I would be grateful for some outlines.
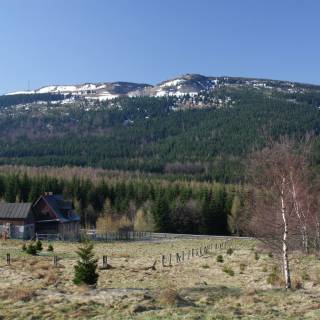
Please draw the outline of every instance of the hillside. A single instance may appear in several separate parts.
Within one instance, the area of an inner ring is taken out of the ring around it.
[[[67,165],[100,167],[108,169],[127,170],[139,170],[147,172],[177,174],[191,174],[202,179],[213,179],[226,182],[241,180],[243,173],[243,163],[246,156],[255,146],[261,146],[266,135],[277,136],[285,134],[302,136],[307,132],[319,133],[320,87],[283,81],[224,77],[206,77],[199,75],[187,75],[166,81],[154,86],[143,84],[118,83],[104,84],[104,89],[100,91],[99,86],[87,84],[86,93],[82,95],[77,95],[85,86],[52,86],[26,93],[0,96],[0,164],[48,165],[57,166]],[[111,99],[100,99],[101,94],[114,95]]]

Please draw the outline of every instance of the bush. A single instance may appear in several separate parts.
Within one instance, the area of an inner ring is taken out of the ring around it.
[[[268,284],[270,284],[274,286],[276,284],[280,282],[280,279],[277,273],[275,272],[273,272],[269,274],[266,280]]]
[[[234,251],[232,248],[228,248],[227,250],[227,254],[230,255],[232,255]]]
[[[240,265],[240,272],[244,272],[247,266],[246,264],[242,263]]]
[[[26,243],[25,242],[22,246],[22,251],[24,251],[24,253],[27,249]]]
[[[310,279],[310,275],[305,271],[303,271],[301,275],[302,280],[305,281],[309,281]]]
[[[225,266],[224,266],[222,270],[224,271],[222,272],[224,272],[231,276],[234,276],[234,272],[231,267]]]
[[[41,240],[37,240],[36,244],[35,245],[37,251],[42,251],[43,249],[42,243]]]
[[[85,242],[78,250],[77,253],[79,257],[77,264],[75,267],[75,273],[73,281],[76,285],[86,284],[89,285],[95,285],[97,282],[99,276],[96,271],[97,267],[97,259],[95,259],[93,251],[93,244],[89,242]]]
[[[208,264],[203,264],[201,267],[205,269],[206,269],[210,268]]]
[[[51,244],[49,244],[47,250],[49,252],[53,252],[54,250],[53,245]]]
[[[172,289],[166,289],[162,291],[159,296],[159,301],[162,305],[171,306],[179,306],[186,305],[186,301],[182,298],[181,297],[176,290]]]
[[[27,246],[26,251],[27,253],[31,255],[36,255],[37,253],[37,249],[35,244],[33,243],[31,243]]]
[[[254,255],[255,260],[257,260],[258,261],[260,257],[258,252],[255,252]]]
[[[268,255],[268,257],[272,258],[273,256],[272,252],[269,252]]]
[[[301,279],[299,278],[293,278],[292,283],[293,288],[297,290],[301,289],[303,288],[303,284]]]
[[[219,255],[216,257],[216,261],[220,263],[223,263],[224,261],[223,256],[221,255]]]

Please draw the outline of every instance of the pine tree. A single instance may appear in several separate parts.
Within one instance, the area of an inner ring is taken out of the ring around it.
[[[37,240],[36,244],[35,244],[37,252],[38,251],[42,251],[43,249],[42,243],[41,240]]]
[[[75,268],[75,273],[73,281],[76,285],[86,284],[91,285],[95,285],[97,282],[99,276],[97,272],[96,273],[97,267],[97,260],[94,255],[93,250],[93,244],[89,242],[85,242],[78,250],[77,252],[79,259]]]
[[[17,189],[17,177],[13,175],[12,175],[7,178],[7,179],[5,187],[5,192],[4,197],[6,202],[11,202],[11,203],[16,201]]]
[[[226,193],[224,188],[220,186],[214,189],[213,194],[213,214],[214,218],[213,229],[213,234],[222,235],[226,235],[228,232],[228,214],[226,206]]]
[[[20,181],[19,188],[20,186],[19,199],[22,202],[27,202],[28,200],[29,195],[31,188],[30,180],[29,179],[26,173],[25,173]]]
[[[155,231],[160,232],[166,232],[170,231],[170,210],[169,205],[165,196],[161,192],[157,197],[152,207],[152,213],[154,218],[155,226]]]
[[[201,213],[202,220],[201,223],[201,233],[206,234],[212,234],[213,232],[214,226],[215,220],[214,222],[213,208],[213,204],[212,195],[211,191],[206,193],[203,202]]]

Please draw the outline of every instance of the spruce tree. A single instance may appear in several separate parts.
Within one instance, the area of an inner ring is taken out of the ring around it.
[[[201,218],[202,216],[201,223],[201,233],[206,234],[213,234],[214,225],[215,221],[214,219],[213,204],[212,194],[210,190],[209,192],[207,192],[204,198],[201,213]]]
[[[97,267],[97,260],[94,255],[93,248],[93,244],[89,242],[85,242],[78,250],[77,253],[79,258],[75,267],[75,273],[73,281],[76,285],[86,284],[89,285],[95,285],[97,282],[99,276],[97,272],[96,273]]]
[[[152,212],[155,224],[155,230],[158,232],[169,232],[170,230],[170,210],[169,205],[165,196],[161,192],[157,197],[152,207]]]

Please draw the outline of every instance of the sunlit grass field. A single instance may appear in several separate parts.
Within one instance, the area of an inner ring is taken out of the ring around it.
[[[96,288],[74,285],[72,281],[77,257],[76,252],[79,243],[52,242],[54,253],[47,252],[48,243],[43,242],[43,251],[37,256],[30,256],[21,250],[23,242],[10,240],[1,242],[0,253],[0,311],[1,319],[320,319],[320,261],[315,255],[305,256],[293,254],[291,260],[294,290],[286,291],[282,289],[281,268],[277,257],[266,250],[255,240],[236,240],[231,246],[232,250],[215,248],[215,244],[223,240],[206,239],[182,239],[145,242],[129,242],[95,243],[94,251],[101,267],[102,256],[106,255],[111,269],[99,270],[99,279]],[[213,244],[211,251],[201,256],[185,256],[184,261],[177,263],[175,254],[210,245]],[[161,257],[172,253],[172,266],[168,266],[167,259],[163,267]],[[6,265],[6,253],[11,254],[11,266]],[[57,268],[53,263],[53,255],[57,255],[59,259]],[[151,268],[156,261],[155,268]]]

